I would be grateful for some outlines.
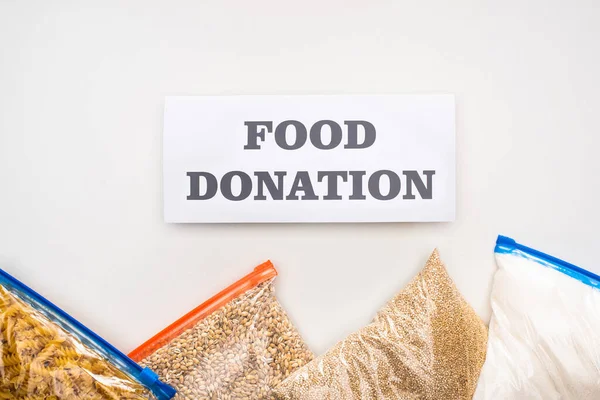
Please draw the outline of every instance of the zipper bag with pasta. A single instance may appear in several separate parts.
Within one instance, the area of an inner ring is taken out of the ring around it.
[[[264,262],[249,274],[185,315],[129,354],[131,358],[155,370],[164,381],[174,386],[178,392],[176,399],[198,400],[203,399],[267,399],[271,397],[271,390],[296,369],[310,361],[313,356],[274,295],[273,281],[277,273],[271,262]]]
[[[475,400],[513,399],[518,400],[534,399],[553,400],[600,400],[600,276],[547,254],[523,245],[508,237],[499,236],[496,243],[495,254],[498,270],[494,277],[491,300],[492,310],[487,357],[475,395]]]
[[[148,368],[143,368],[72,317],[40,295],[2,270],[0,270],[0,348],[1,352],[0,375],[0,399],[29,400],[44,399],[131,400],[168,400],[174,396],[176,390],[159,380],[157,375]]]

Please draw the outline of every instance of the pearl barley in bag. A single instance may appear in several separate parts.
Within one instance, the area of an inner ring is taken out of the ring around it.
[[[350,335],[336,345],[325,354],[294,373],[275,390],[275,398],[287,400],[373,400],[378,399],[401,400],[471,400],[485,355],[487,328],[462,297],[448,275],[436,250],[424,268],[409,285],[380,310],[371,324]]]
[[[314,358],[274,295],[273,281],[277,273],[270,261],[258,267],[251,273],[201,305],[161,332],[131,353],[130,357],[155,370],[163,380],[174,386],[178,392],[175,399],[197,400],[204,399],[269,399],[273,388],[296,369],[307,363]]]

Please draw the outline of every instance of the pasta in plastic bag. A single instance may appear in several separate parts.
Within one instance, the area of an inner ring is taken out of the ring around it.
[[[528,399],[559,400],[600,400],[600,277],[594,274],[559,259],[522,245],[507,237],[499,236],[495,251],[498,268],[494,278],[492,293],[492,316],[487,356],[475,396],[476,400],[499,399],[523,400]]]
[[[0,399],[29,400],[72,400],[79,399],[94,400],[149,399],[168,400],[175,394],[174,389],[158,380],[158,376],[148,369],[144,369],[47,300],[0,269]]]
[[[485,355],[487,332],[485,325],[462,297],[448,275],[436,250],[431,256],[423,270],[397,295],[380,310],[371,324],[350,335],[327,352],[293,374],[275,389],[275,398],[291,400],[303,399],[307,400],[388,399],[400,400],[409,399],[446,400],[471,399]]]
[[[293,371],[310,361],[313,356],[294,327],[274,295],[273,281],[277,273],[270,261],[258,267],[251,273],[198,307],[129,354],[133,359],[157,371],[160,377],[178,390],[177,399],[270,399],[271,390]]]

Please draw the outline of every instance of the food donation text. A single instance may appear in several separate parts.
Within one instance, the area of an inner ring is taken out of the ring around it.
[[[293,171],[256,171],[250,174],[244,171],[236,170],[228,172],[219,177],[207,171],[189,171],[189,193],[186,200],[210,200],[219,194],[230,201],[240,201],[248,199],[261,200],[341,200],[345,198],[352,200],[365,200],[368,195],[377,200],[392,200],[398,198],[409,200],[415,199],[417,195],[424,199],[432,199],[435,170],[405,170],[397,172],[390,169],[381,169],[369,173],[365,170],[341,171],[317,171],[315,175],[306,170]],[[375,144],[377,136],[375,127],[372,123],[362,120],[349,120],[343,122],[344,127],[333,120],[319,120],[308,129],[302,122],[295,120],[285,120],[274,126],[273,121],[245,121],[247,140],[243,150],[252,151],[261,151],[261,142],[272,139],[281,150],[292,151],[300,149],[308,143],[318,149],[325,151],[337,148],[342,144],[345,129],[346,139],[343,148],[351,151],[369,148]],[[291,185],[286,184],[286,179],[290,179]],[[343,191],[340,183],[347,186]]]

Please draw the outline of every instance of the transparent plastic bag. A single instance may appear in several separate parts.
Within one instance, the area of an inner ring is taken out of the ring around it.
[[[77,399],[96,400],[147,400],[151,399],[168,400],[175,394],[174,389],[158,380],[158,376],[148,369],[144,369],[47,300],[0,269],[0,399],[27,400],[73,400]]]
[[[273,281],[277,273],[270,261],[258,266],[253,272],[204,303],[158,334],[130,354],[133,359],[155,370],[163,380],[173,385],[179,391],[175,399],[270,399],[271,390],[293,371],[309,362],[313,357],[274,295]]]
[[[471,399],[485,355],[487,332],[485,325],[462,297],[448,275],[436,250],[431,256],[423,270],[397,295],[380,310],[371,324],[350,335],[327,352],[293,374],[275,389],[275,398],[289,400],[332,400],[409,399],[446,400]]]
[[[490,325],[490,333],[487,356],[475,396],[477,400],[505,399],[518,400],[532,399],[551,400],[600,400],[600,277],[573,265],[517,243],[512,239],[499,235],[495,251],[498,268],[494,278],[491,301],[493,314]]]

